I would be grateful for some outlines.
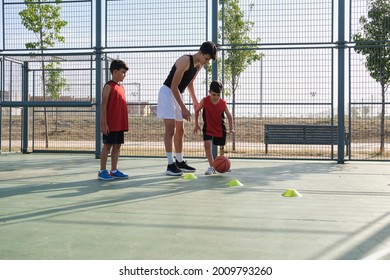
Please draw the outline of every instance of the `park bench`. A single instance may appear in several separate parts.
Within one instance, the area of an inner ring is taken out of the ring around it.
[[[267,155],[268,151],[268,144],[296,144],[319,145],[338,145],[338,127],[329,125],[294,125],[272,124],[265,124],[264,136],[265,152]],[[346,155],[348,155],[349,149],[349,138],[347,132],[345,135],[345,142],[347,147],[346,151]]]

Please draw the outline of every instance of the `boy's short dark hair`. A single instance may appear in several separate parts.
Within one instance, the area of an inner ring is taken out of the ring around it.
[[[116,70],[125,69],[126,71],[128,70],[128,66],[127,65],[124,61],[120,60],[113,60],[110,65],[110,70],[111,74]]]
[[[217,50],[217,48],[213,41],[206,41],[201,45],[200,50],[203,54],[209,54],[212,60],[216,60]]]
[[[212,81],[210,85],[209,90],[214,92],[216,93],[220,93],[222,90],[223,86],[221,82],[215,80],[213,81]]]

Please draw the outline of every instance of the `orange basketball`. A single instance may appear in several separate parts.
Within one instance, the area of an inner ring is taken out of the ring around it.
[[[219,173],[223,173],[227,172],[230,168],[231,164],[230,160],[226,157],[224,156],[217,156],[214,160],[213,166],[215,170]]]

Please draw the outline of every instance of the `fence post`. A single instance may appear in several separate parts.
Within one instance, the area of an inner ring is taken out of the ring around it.
[[[29,119],[28,115],[29,107],[23,105],[22,110],[22,123],[21,121],[22,129],[22,151],[23,155],[28,153],[28,149],[29,133],[28,134]],[[28,69],[28,62],[24,62],[22,66],[22,101],[27,102],[28,100]]]
[[[100,104],[101,102],[102,80],[101,82],[102,74],[102,54],[101,35],[102,27],[101,29],[102,15],[102,10],[101,5],[102,7],[102,1],[96,1],[96,41],[95,52],[96,56],[95,60],[96,70],[95,74],[96,76],[96,84],[95,88],[96,90],[95,94],[96,102],[96,113],[95,128],[96,126],[95,158],[98,159],[100,158],[101,150],[101,140],[100,133],[101,135],[100,124],[101,108]]]
[[[344,61],[345,53],[345,0],[339,0],[338,13],[338,40],[337,44],[338,52],[338,158],[337,163],[344,163],[344,146],[345,138],[344,134],[345,110],[344,106],[345,106],[345,89],[345,65]]]
[[[218,44],[218,1],[212,1],[212,40],[217,46]],[[212,80],[217,80],[218,78],[218,63],[216,62],[212,64]],[[218,146],[213,144],[212,145],[212,152],[214,159],[218,154]],[[207,89],[209,85],[206,85]]]

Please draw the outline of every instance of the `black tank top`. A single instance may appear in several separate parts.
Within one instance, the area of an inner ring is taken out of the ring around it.
[[[190,65],[189,69],[184,72],[182,79],[178,86],[180,92],[183,93],[188,85],[191,81],[197,72],[199,68],[194,66],[193,60],[193,56],[192,55],[188,55],[190,58]],[[169,86],[167,87],[171,88],[171,86],[174,74],[175,74],[176,68],[175,64],[174,64],[169,74],[164,83],[164,85]]]

